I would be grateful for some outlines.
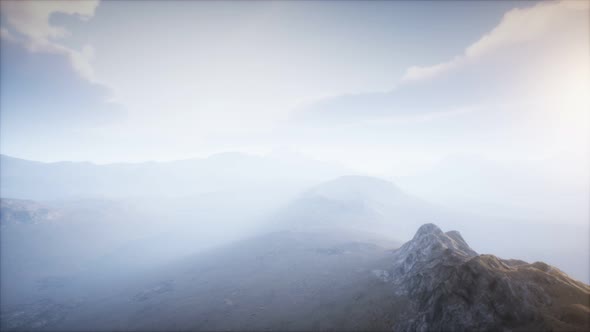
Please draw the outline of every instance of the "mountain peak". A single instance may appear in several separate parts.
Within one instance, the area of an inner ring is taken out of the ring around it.
[[[435,224],[429,223],[421,226],[412,239],[397,250],[394,255],[394,260],[396,268],[402,275],[408,276],[415,273],[419,273],[421,269],[433,263],[444,261],[451,261],[456,262],[465,261],[477,255],[462,238],[459,232],[453,231],[445,233]]]
[[[588,309],[578,304],[587,302],[590,291],[589,286],[572,279],[564,273],[547,264],[539,262],[531,264],[517,260],[504,260],[492,255],[479,255],[469,247],[459,232],[451,231],[444,233],[435,224],[426,224],[420,227],[413,238],[393,253],[393,265],[388,277],[394,286],[394,293],[407,298],[410,302],[400,315],[401,319],[394,325],[394,330],[408,331],[443,330],[498,330],[513,329],[536,330],[577,330],[577,326],[588,326]]]
[[[458,231],[449,231],[445,233],[436,225],[432,223],[428,223],[423,225],[419,228],[411,241],[406,243],[415,250],[423,250],[430,248],[432,253],[443,250],[448,253],[456,254],[460,256],[469,257],[477,255],[477,253],[470,248]]]
[[[428,223],[423,225],[417,230],[417,231],[413,239],[414,240],[415,240],[421,237],[429,235],[439,236],[443,234],[442,230],[436,225],[432,223]]]

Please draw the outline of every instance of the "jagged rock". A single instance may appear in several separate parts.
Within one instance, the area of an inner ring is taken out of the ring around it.
[[[590,300],[590,287],[571,278],[556,268],[540,262],[531,264],[516,260],[503,260],[491,255],[479,255],[470,248],[458,232],[454,231],[443,233],[435,224],[427,224],[420,227],[413,239],[394,252],[391,276],[396,294],[407,297],[410,304],[398,317],[393,328],[397,331],[433,331],[452,330],[457,331],[523,329],[546,330],[588,330],[590,326],[589,304]]]

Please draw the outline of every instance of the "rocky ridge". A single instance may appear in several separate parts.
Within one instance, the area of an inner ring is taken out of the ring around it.
[[[469,247],[458,231],[443,232],[435,224],[426,224],[419,229],[413,239],[393,253],[393,266],[389,272],[395,294],[408,298],[409,305],[398,317],[394,326],[395,331],[488,330],[518,329],[531,330],[588,330],[590,326],[590,287],[571,278],[558,269],[541,262],[530,264],[517,260],[504,260],[491,255],[479,255]]]

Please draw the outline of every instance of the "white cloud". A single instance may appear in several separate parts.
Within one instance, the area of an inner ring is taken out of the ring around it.
[[[413,66],[407,69],[403,79],[405,81],[428,79],[455,68],[463,64],[470,59],[483,56],[503,48],[529,41],[540,39],[553,30],[568,24],[572,15],[587,14],[590,7],[590,2],[584,1],[561,1],[557,2],[540,3],[530,8],[516,8],[507,12],[496,27],[477,41],[466,48],[463,54],[455,57],[451,60],[430,66]]]
[[[438,75],[443,72],[450,70],[457,66],[457,65],[463,61],[463,57],[457,57],[449,61],[441,63],[431,66],[425,67],[417,66],[413,66],[407,69],[403,79],[406,80],[416,80],[427,79]]]
[[[3,27],[1,27],[0,30],[0,38],[4,39],[5,40],[13,42],[16,41],[16,37],[11,34],[9,30]]]
[[[90,63],[93,53],[91,45],[86,45],[81,51],[70,48],[59,42],[60,38],[66,37],[71,33],[63,27],[55,26],[50,23],[51,14],[58,13],[74,15],[83,20],[88,20],[93,16],[98,5],[99,0],[90,0],[88,1],[2,1],[0,6],[3,15],[8,25],[15,33],[11,33],[6,27],[2,27],[1,37],[6,40],[23,43],[31,52],[61,54],[67,57],[76,71],[84,78],[90,81],[94,81],[94,72]]]

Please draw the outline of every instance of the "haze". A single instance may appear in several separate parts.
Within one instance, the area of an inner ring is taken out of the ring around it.
[[[296,240],[307,245],[359,237],[389,250],[411,239],[420,225],[433,222],[445,230],[458,229],[475,251],[534,262],[543,261],[586,283],[590,282],[590,7],[588,1],[417,1],[171,1],[1,1],[0,167],[2,208],[2,311],[46,298],[65,303],[83,295],[92,299],[105,286],[128,290],[127,280],[148,279],[146,271],[171,271],[188,257],[203,257],[251,238],[256,243],[291,243],[280,232],[310,232],[324,235]],[[68,328],[112,329],[78,317],[81,326],[47,318],[41,329]],[[67,287],[41,294],[37,287],[56,277]],[[9,320],[3,328],[29,329],[35,321]],[[236,319],[238,329],[264,328]],[[237,257],[227,269],[243,269]],[[218,325],[198,325],[207,330]]]

